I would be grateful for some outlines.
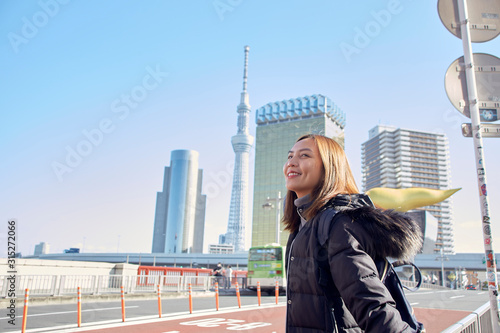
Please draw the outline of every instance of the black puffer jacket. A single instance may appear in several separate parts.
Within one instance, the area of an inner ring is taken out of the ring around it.
[[[401,318],[389,293],[380,280],[373,258],[386,257],[406,259],[412,257],[421,248],[421,233],[419,227],[410,219],[399,213],[375,209],[367,195],[338,195],[326,205],[324,209],[308,222],[298,231],[291,234],[288,241],[286,253],[287,277],[287,332],[414,332]],[[325,289],[320,286],[319,281],[323,281],[334,293],[340,294],[341,298],[337,298],[343,311],[333,314],[333,306],[331,298],[326,297]],[[331,274],[320,274],[319,261],[328,262]],[[298,207],[299,214],[305,207]]]

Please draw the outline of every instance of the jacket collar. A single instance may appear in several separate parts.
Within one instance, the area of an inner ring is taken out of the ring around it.
[[[303,228],[307,221],[302,214],[302,213],[312,205],[311,195],[307,194],[306,196],[299,198],[298,198],[294,200],[294,204],[297,208],[297,212],[301,219],[301,225],[299,226],[299,230]]]
[[[376,209],[368,196],[363,194],[352,194],[350,195],[338,195],[326,204],[324,215],[333,210],[341,212],[350,217],[353,222],[360,223],[362,226],[371,237],[375,249],[378,256],[407,260],[413,257],[420,251],[422,244],[422,233],[418,224],[407,215],[402,213],[391,210]],[[329,215],[326,220],[330,220]]]
[[[326,206],[334,206],[338,210],[352,209],[364,207],[374,207],[374,205],[369,197],[365,194],[338,194],[332,199],[328,202]]]

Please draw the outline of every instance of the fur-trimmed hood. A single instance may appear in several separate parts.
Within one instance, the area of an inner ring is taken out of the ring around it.
[[[407,215],[391,210],[376,209],[368,196],[364,194],[355,194],[353,195],[338,195],[327,204],[326,206],[343,213],[350,217],[354,223],[360,223],[372,237],[373,243],[379,257],[387,257],[395,259],[406,260],[413,258],[422,248],[422,233],[418,224]]]

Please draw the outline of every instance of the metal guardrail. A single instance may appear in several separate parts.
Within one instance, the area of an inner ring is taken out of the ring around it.
[[[18,275],[15,280],[15,294],[19,295],[23,294],[25,289],[29,289],[31,296],[59,296],[75,294],[80,286],[82,294],[95,295],[114,293],[120,293],[123,285],[125,293],[156,293],[159,284],[162,292],[187,292],[190,283],[193,291],[207,291],[212,288],[214,277],[208,276],[140,275],[39,275]],[[0,278],[0,298],[6,298],[13,287],[9,279],[10,275],[2,275]]]
[[[493,331],[492,323],[491,319],[490,302],[487,302],[482,306],[460,321],[441,332],[444,333],[492,333]]]
[[[441,285],[426,283],[422,283],[420,287],[420,288],[431,289],[449,289],[451,288],[441,286]],[[405,286],[406,286],[410,288],[414,288],[417,286],[417,282],[412,281],[408,280],[401,280],[401,283]]]
[[[32,296],[59,296],[71,294],[75,294],[78,287],[80,287],[82,294],[93,295],[112,293],[119,293],[122,285],[126,293],[153,293],[157,291],[157,286],[161,284],[161,291],[168,292],[184,292],[188,291],[188,284],[191,283],[193,291],[205,291],[213,289],[214,280],[218,277],[210,276],[147,274],[149,275],[20,275],[15,277],[15,294],[19,295],[23,293],[25,289],[29,289]],[[0,297],[5,298],[12,289],[10,275],[0,275]],[[422,284],[423,288],[441,289],[445,288],[438,285],[428,284]],[[402,280],[403,284],[409,287],[415,287],[416,282]],[[245,287],[246,278],[235,278],[239,283],[241,287]],[[223,278],[219,277],[218,281],[220,286],[223,286]]]

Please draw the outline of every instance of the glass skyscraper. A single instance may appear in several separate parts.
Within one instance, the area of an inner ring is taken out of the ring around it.
[[[344,147],[344,140],[345,114],[327,97],[320,94],[270,103],[256,110],[256,121],[255,166],[252,231],[252,246],[263,245],[276,242],[276,226],[277,216],[276,208],[280,209],[280,217],[283,211],[281,202],[278,208],[275,204],[273,209],[267,210],[262,207],[267,203],[267,198],[277,198],[280,191],[282,198],[286,193],[285,182],[283,172],[283,166],[286,160],[288,152],[300,136],[311,133],[324,135],[333,138]],[[281,244],[286,245],[288,234],[282,231],[279,238]]]
[[[171,166],[165,168],[163,191],[157,193],[157,198],[152,249],[152,253],[203,253],[204,226],[206,201],[206,195],[201,195],[202,177],[202,170],[198,168],[198,152],[191,150],[174,150],[171,154]]]
[[[397,128],[389,126],[377,126],[369,131],[369,139],[362,144],[362,180],[363,192],[375,187],[400,188],[421,187],[441,190],[450,189],[451,181],[450,173],[448,140],[444,134]],[[435,251],[439,252],[442,247],[445,254],[454,254],[454,243],[451,210],[452,204],[450,198],[434,205],[418,208],[420,210],[425,210],[432,214],[438,221],[438,226]]]

